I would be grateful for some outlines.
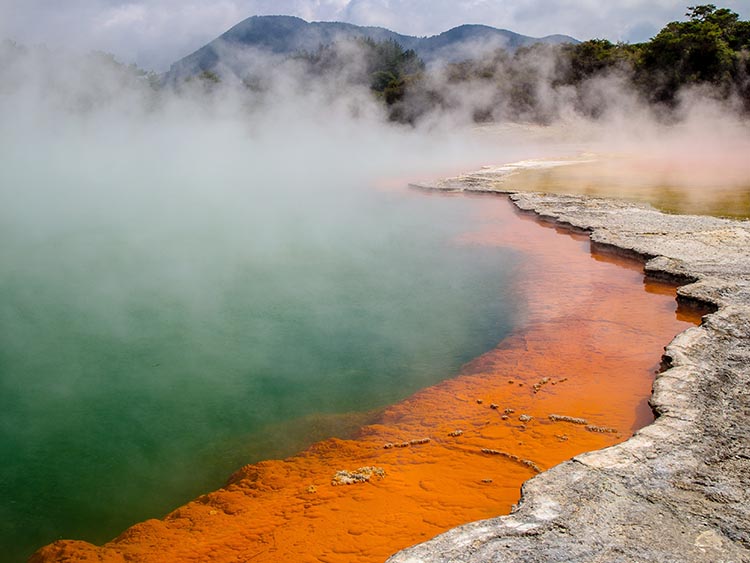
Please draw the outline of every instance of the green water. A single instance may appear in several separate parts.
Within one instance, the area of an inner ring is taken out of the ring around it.
[[[327,434],[348,431],[367,418],[354,414],[380,408],[457,372],[461,364],[493,346],[513,327],[516,310],[511,291],[519,257],[507,250],[459,244],[456,238],[476,224],[483,200],[439,197],[399,191],[385,194],[360,185],[354,190],[301,198],[284,191],[261,202],[237,194],[215,198],[194,195],[174,207],[169,197],[146,195],[65,204],[71,192],[46,190],[38,197],[5,190],[0,243],[0,499],[0,544],[7,560],[20,560],[43,544],[62,537],[104,542],[138,520],[161,516],[194,496],[222,485],[229,474],[243,464],[270,456],[286,455]]]

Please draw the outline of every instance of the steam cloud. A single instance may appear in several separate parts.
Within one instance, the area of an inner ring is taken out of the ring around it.
[[[351,44],[342,45],[336,59],[345,63],[325,76],[314,77],[302,62],[249,51],[224,52],[224,59],[246,68],[253,80],[225,72],[218,83],[209,77],[154,88],[157,79],[116,63],[106,55],[77,56],[5,43],[0,50],[0,246],[4,269],[0,282],[6,289],[25,279],[16,302],[1,308],[3,355],[29,345],[17,319],[44,323],[60,298],[80,313],[75,326],[106,326],[106,335],[90,333],[89,338],[125,338],[132,330],[130,316],[139,314],[138,297],[151,296],[168,308],[188,304],[185,314],[199,319],[207,310],[231,313],[211,289],[235,276],[239,257],[283,255],[291,238],[331,254],[347,252],[345,244],[333,244],[326,223],[351,213],[350,225],[367,220],[369,244],[397,236],[404,245],[404,225],[389,225],[368,196],[375,180],[395,179],[401,189],[409,178],[439,176],[527,158],[578,154],[588,152],[628,154],[630,160],[614,172],[632,173],[633,163],[655,183],[667,177],[709,194],[716,181],[743,186],[750,175],[748,125],[731,104],[700,90],[685,91],[677,113],[644,105],[619,74],[594,77],[577,90],[554,87],[551,78],[557,60],[543,50],[531,51],[525,64],[534,107],[519,108],[502,92],[481,81],[454,83],[445,67],[434,67],[423,95],[439,90],[447,102],[420,115],[413,125],[391,124],[384,107],[359,80],[363,55]],[[0,408],[16,400],[28,400],[29,424],[23,428],[0,428],[5,435],[22,442],[34,432],[33,420],[43,421],[48,410],[75,403],[69,381],[47,381],[46,403],[35,404],[6,381],[0,389]],[[495,120],[495,125],[475,126],[477,112]],[[293,276],[282,282],[292,295],[299,285]],[[418,92],[403,103],[420,109]],[[95,388],[94,381],[76,381],[75,388]],[[198,335],[221,329],[219,324],[198,329]],[[248,230],[254,222],[265,222],[266,230]],[[268,217],[284,216],[278,223],[263,221]],[[499,61],[500,73],[512,70]],[[367,258],[351,256],[357,265]],[[232,394],[231,380],[223,391]]]
[[[364,295],[343,295],[351,304],[407,275],[424,276],[419,264],[382,258],[388,249],[421,245],[438,231],[449,235],[455,202],[448,202],[439,225],[423,225],[417,202],[398,212],[372,195],[376,180],[403,188],[406,179],[426,173],[440,175],[479,165],[494,152],[466,132],[434,131],[429,135],[387,124],[382,108],[364,88],[345,88],[346,80],[313,81],[294,61],[256,61],[258,73],[270,78],[261,91],[227,80],[219,85],[196,79],[177,88],[154,89],[148,79],[100,54],[84,57],[5,45],[0,56],[0,317],[0,456],[3,460],[1,519],[8,524],[0,535],[7,556],[19,560],[61,535],[103,542],[138,519],[161,514],[209,488],[216,488],[234,469],[257,457],[243,442],[253,444],[262,425],[280,421],[287,415],[307,416],[334,399],[345,413],[368,393],[350,394],[351,386],[335,384],[336,368],[321,364],[327,391],[315,389],[302,396],[281,392],[299,387],[290,357],[311,354],[304,365],[316,367],[322,361],[311,352],[318,341],[350,336],[337,312],[339,295],[325,292],[330,277],[350,276]],[[293,342],[277,358],[279,336],[243,316],[257,304],[271,325],[278,310],[299,310],[307,321],[286,337]],[[373,323],[364,336],[423,362],[424,332],[415,326],[407,340],[384,324]],[[463,342],[471,336],[458,310],[442,316]],[[466,268],[459,263],[445,269],[459,281]],[[425,310],[422,294],[409,296],[417,312]],[[215,468],[210,476],[193,470],[195,464]],[[443,257],[427,256],[432,272]],[[422,386],[437,371],[425,368]],[[277,455],[292,454],[282,440]],[[389,362],[378,355],[360,361]],[[397,400],[395,396],[382,394],[377,401]],[[404,384],[386,386],[403,394]],[[229,437],[228,426],[243,429]],[[259,404],[255,396],[275,397]],[[288,441],[291,430],[279,432]]]

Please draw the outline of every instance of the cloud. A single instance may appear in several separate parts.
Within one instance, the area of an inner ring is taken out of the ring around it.
[[[129,26],[136,23],[143,23],[147,15],[147,11],[144,6],[136,4],[127,4],[125,5],[116,7],[108,13],[106,13],[102,19],[101,26],[105,29],[115,28],[123,26]]]
[[[666,23],[683,17],[689,2],[685,0],[625,0],[615,3],[604,3],[596,0],[351,0],[344,11],[345,20],[358,24],[391,26],[398,31],[421,35],[432,35],[465,23],[486,24],[533,36],[542,36],[559,33],[566,34],[582,39],[601,37],[613,40],[646,40]],[[740,0],[726,4],[745,17],[750,16],[750,0]]]
[[[96,49],[112,52],[121,60],[162,71],[173,62],[195,50],[250,15],[294,15],[309,20],[338,20],[363,25],[383,26],[402,33],[417,35],[432,35],[465,23],[485,24],[535,36],[563,33],[583,40],[595,37],[627,41],[646,41],[666,23],[683,17],[688,0],[625,0],[615,3],[604,3],[597,0],[218,0],[52,0],[0,0],[0,38],[8,38],[27,43],[47,43],[51,48]],[[750,0],[728,0],[724,5],[736,11],[745,19],[750,18]]]

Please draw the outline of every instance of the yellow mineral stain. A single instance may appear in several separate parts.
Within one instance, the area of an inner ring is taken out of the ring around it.
[[[639,154],[597,155],[591,159],[578,162],[574,160],[559,166],[522,168],[505,177],[497,180],[498,187],[521,191],[537,191],[560,194],[578,194],[602,197],[613,197],[637,201],[645,201],[666,212],[686,214],[702,214],[742,218],[750,218],[750,161],[742,153],[740,163],[736,159],[708,161],[697,155],[688,155],[680,159],[666,158],[660,154],[650,156]]]

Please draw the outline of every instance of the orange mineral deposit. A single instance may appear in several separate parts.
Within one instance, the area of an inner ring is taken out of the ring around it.
[[[519,499],[521,483],[538,473],[578,454],[616,444],[653,419],[647,403],[663,347],[680,332],[700,320],[697,313],[677,311],[674,287],[644,280],[640,263],[590,251],[589,237],[539,223],[535,218],[518,213],[504,197],[484,197],[474,231],[464,234],[455,245],[508,245],[527,255],[517,287],[517,299],[524,303],[525,316],[519,328],[493,349],[466,365],[457,377],[427,389],[383,411],[375,423],[362,428],[352,440],[328,439],[287,460],[259,462],[239,469],[221,490],[202,496],[164,517],[135,525],[103,547],[75,541],[59,541],[36,552],[31,561],[204,562],[375,563],[402,549],[466,522],[507,513]]]

